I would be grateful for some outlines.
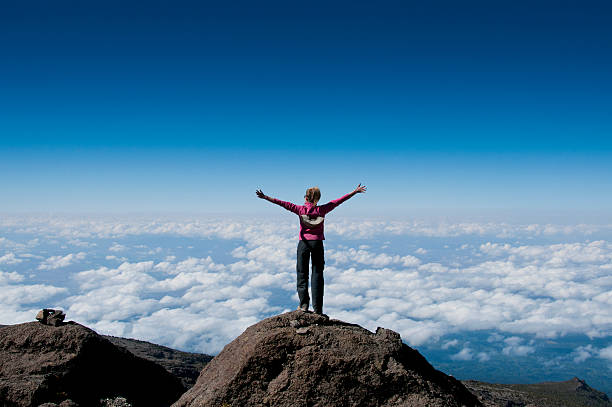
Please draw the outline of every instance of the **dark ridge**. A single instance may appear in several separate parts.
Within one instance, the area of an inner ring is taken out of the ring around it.
[[[535,407],[612,407],[612,403],[606,394],[590,387],[584,381],[575,377],[571,380],[560,382],[547,382],[532,384],[494,384],[475,381],[463,381],[464,385],[479,398],[483,405],[490,407],[515,406],[520,407],[529,405]]]

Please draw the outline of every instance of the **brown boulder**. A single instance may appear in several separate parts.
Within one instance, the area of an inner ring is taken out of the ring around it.
[[[402,343],[399,334],[382,328],[373,333],[359,326],[313,314],[295,311],[270,318],[253,325],[231,343],[203,369],[196,384],[175,403],[173,407],[194,406],[415,406],[481,406],[478,400],[459,381],[436,370],[415,350]]]
[[[46,308],[41,310],[37,313],[36,318],[41,323],[54,326],[59,326],[63,324],[65,318],[65,314],[62,310],[46,309]]]
[[[179,380],[157,364],[138,357],[120,347],[116,346],[90,329],[78,324],[71,323],[56,327],[35,322],[0,327],[0,406],[38,406],[44,403],[58,403],[70,399],[80,406],[96,406],[102,398],[122,396],[135,406],[167,406],[179,398],[184,389]]]

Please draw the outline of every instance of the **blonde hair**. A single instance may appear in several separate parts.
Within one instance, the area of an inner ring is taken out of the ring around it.
[[[308,188],[306,191],[305,197],[308,202],[313,203],[318,202],[321,196],[321,193],[319,188],[315,186],[315,187]]]

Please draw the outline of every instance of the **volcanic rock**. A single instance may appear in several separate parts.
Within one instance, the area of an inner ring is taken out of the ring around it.
[[[402,343],[400,334],[380,327],[375,334],[359,326],[300,311],[293,311],[264,320],[250,327],[230,344],[203,369],[195,386],[183,395],[173,406],[310,406],[454,406],[481,406],[480,402],[459,381],[436,370],[415,350]]]
[[[59,326],[63,324],[65,317],[65,313],[61,310],[49,309],[45,308],[45,309],[40,310],[36,316],[36,319],[40,322],[44,324],[55,326]]]
[[[0,327],[0,406],[38,406],[44,403],[59,403],[69,399],[81,406],[97,406],[102,398],[124,397],[134,406],[167,406],[179,398],[184,389],[179,380],[157,364],[138,357],[124,349],[113,344],[90,329],[78,324],[71,323],[56,327],[35,322]]]

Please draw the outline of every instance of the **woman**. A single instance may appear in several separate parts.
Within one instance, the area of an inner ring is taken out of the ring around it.
[[[359,184],[352,192],[340,198],[323,205],[317,206],[321,194],[318,186],[307,189],[305,196],[305,203],[301,206],[266,196],[261,190],[257,190],[256,194],[259,198],[267,200],[280,206],[298,215],[300,220],[299,242],[297,249],[297,290],[300,302],[298,310],[308,311],[310,299],[308,288],[309,261],[312,257],[312,280],[311,284],[313,299],[313,311],[318,314],[323,314],[323,304],[324,282],[323,274],[324,264],[324,216],[342,203],[358,193],[365,193],[366,187]]]

